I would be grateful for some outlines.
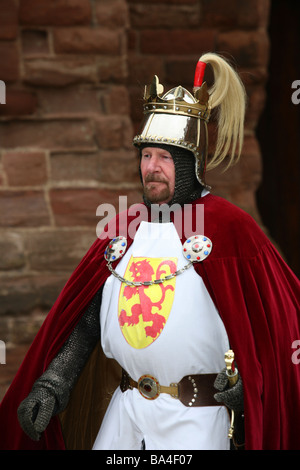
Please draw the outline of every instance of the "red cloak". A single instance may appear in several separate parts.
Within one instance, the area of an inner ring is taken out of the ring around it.
[[[212,253],[202,262],[194,265],[194,269],[202,278],[224,323],[244,383],[246,449],[267,450],[300,449],[300,366],[294,346],[300,338],[299,281],[283,260],[269,240],[251,217],[240,209],[219,197],[208,195],[193,202],[192,209],[194,218],[197,204],[204,204],[204,234],[213,241]],[[0,406],[0,449],[20,449],[53,450],[66,448],[60,419],[57,415],[51,421],[39,442],[34,442],[23,433],[17,420],[17,409],[21,401],[28,395],[35,380],[46,370],[48,365],[55,356],[80,318],[91,299],[110,274],[103,256],[108,240],[97,239],[70,278],[46,318]],[[126,235],[129,247],[132,241],[126,230],[135,217],[124,213],[117,217],[117,234]],[[94,375],[90,370],[84,384],[92,383],[99,371],[94,367]],[[181,241],[189,237],[183,226]],[[75,407],[72,411],[73,424],[77,420]],[[81,401],[85,401],[85,395],[81,395]],[[91,409],[97,404],[88,404]]]

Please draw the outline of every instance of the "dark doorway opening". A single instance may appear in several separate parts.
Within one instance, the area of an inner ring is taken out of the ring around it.
[[[263,181],[257,193],[257,204],[265,226],[268,228],[270,236],[279,246],[287,262],[294,272],[299,276],[300,272],[300,220],[299,216],[300,208],[300,104],[293,103],[292,95],[296,90],[292,88],[292,83],[300,79],[300,2],[293,0],[272,0],[269,25],[270,48],[269,77],[266,87],[267,97],[266,104],[257,129],[257,137],[261,147],[263,162]]]

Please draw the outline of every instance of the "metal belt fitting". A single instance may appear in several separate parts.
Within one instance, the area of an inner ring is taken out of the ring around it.
[[[157,379],[149,375],[143,375],[138,379],[137,387],[142,396],[146,398],[151,400],[155,399],[162,393],[166,393],[170,395],[174,398],[178,398],[178,383],[172,383],[169,387],[160,385]]]
[[[217,374],[207,374],[191,375],[184,377],[179,383],[171,383],[170,386],[162,386],[157,379],[151,375],[146,374],[141,376],[138,381],[134,381],[124,369],[122,369],[122,377],[120,385],[121,391],[124,392],[129,389],[137,388],[143,397],[149,400],[155,400],[161,393],[165,393],[176,399],[178,399],[186,406],[217,406],[221,404],[215,401],[214,396],[215,391],[213,384]]]

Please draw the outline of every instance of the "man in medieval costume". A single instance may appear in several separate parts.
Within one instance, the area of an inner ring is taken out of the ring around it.
[[[245,106],[245,90],[237,74],[225,60],[216,54],[207,53],[200,58],[196,71],[193,94],[179,86],[165,93],[157,77],[145,88],[144,117],[140,133],[133,140],[140,152],[140,173],[144,191],[144,203],[137,206],[137,211],[118,215],[94,243],[72,275],[45,320],[0,407],[1,449],[84,449],[129,450],[230,449],[230,439],[248,449],[300,449],[300,366],[292,359],[294,342],[300,338],[299,303],[299,282],[270,242],[250,216],[225,200],[211,194],[205,180],[207,153],[207,124],[212,110],[218,109],[218,132],[214,155],[209,163],[212,168],[227,160],[229,167],[239,156],[242,149]],[[215,82],[211,88],[202,82],[206,64],[211,64]],[[203,208],[203,223],[199,232],[192,232],[200,209]],[[141,215],[134,234],[128,227],[136,220],[138,210]],[[112,390],[112,375],[116,384]]]

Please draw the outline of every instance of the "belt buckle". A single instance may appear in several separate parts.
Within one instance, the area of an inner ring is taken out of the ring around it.
[[[147,399],[152,400],[156,399],[159,396],[160,392],[160,385],[158,381],[155,377],[148,375],[144,375],[139,378],[138,383],[138,389],[142,396]]]

